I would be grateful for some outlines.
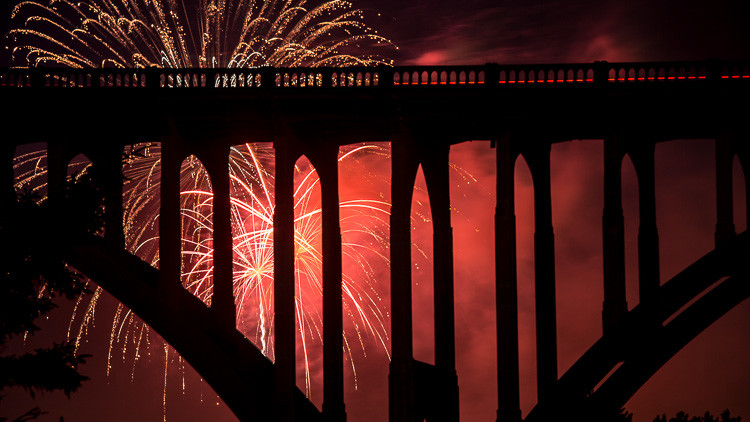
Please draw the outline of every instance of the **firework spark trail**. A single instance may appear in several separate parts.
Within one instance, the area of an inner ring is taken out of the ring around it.
[[[377,51],[382,46],[396,47],[363,22],[364,13],[343,0],[328,0],[308,8],[304,0],[199,0],[197,10],[189,8],[183,0],[49,0],[21,1],[12,11],[11,23],[17,27],[8,33],[14,64],[23,66],[110,67],[218,67],[391,65],[392,61],[363,51]],[[232,150],[230,161],[232,226],[234,234],[234,292],[237,303],[239,325],[264,353],[273,359],[273,242],[273,162],[271,149],[248,145]],[[357,274],[344,273],[344,311],[350,318],[349,334],[353,332],[364,353],[363,332],[373,336],[388,354],[388,334],[373,269],[376,261],[387,264],[387,258],[377,248],[385,248],[388,203],[378,200],[355,200],[341,203],[343,254]],[[183,285],[208,305],[212,291],[212,197],[208,175],[194,156],[184,161],[181,176],[181,217],[183,240]],[[158,145],[130,146],[124,168],[124,231],[128,250],[158,268],[158,207],[160,168]],[[297,169],[301,179],[296,205],[297,282],[299,291],[297,302],[302,347],[306,350],[310,341],[320,341],[320,310],[307,302],[321,295],[319,246],[312,239],[320,233],[320,211],[311,204],[311,195],[318,182],[313,169]],[[138,360],[146,326],[120,304],[116,310],[111,331],[107,373],[115,345],[121,349],[124,361],[127,349],[134,350],[134,364]],[[16,161],[18,188],[30,188],[44,197],[45,153],[40,150],[19,156]],[[80,319],[76,345],[81,341],[93,319],[100,288],[89,305],[77,302],[72,320]],[[388,154],[371,145],[348,148],[341,160],[355,159],[359,153]],[[354,370],[351,342],[345,337],[345,348]],[[309,393],[310,373],[305,373]],[[86,309],[80,317],[76,314],[79,309]]]
[[[234,292],[237,304],[239,328],[267,355],[273,359],[273,185],[273,148],[263,144],[245,144],[231,148],[229,169],[231,184],[231,214],[234,242]],[[381,309],[379,289],[372,267],[387,265],[388,260],[383,252],[387,246],[387,221],[389,203],[374,198],[341,201],[341,219],[344,272],[343,276],[344,312],[350,317],[345,328],[345,336],[355,335],[364,355],[365,349],[364,334],[370,335],[388,354],[388,333],[385,312]],[[301,162],[296,166],[295,221],[297,308],[299,331],[298,341],[303,351],[306,386],[309,393],[311,375],[306,353],[310,346],[322,342],[320,299],[322,292],[320,269],[322,258],[319,241],[321,213],[319,199],[315,194],[320,182],[310,164]],[[211,243],[213,197],[208,174],[197,158],[190,156],[183,161],[181,169],[181,220],[183,269],[182,282],[185,287],[208,305],[212,294],[213,249]],[[160,146],[151,144],[128,146],[124,171],[124,224],[127,248],[158,268],[158,201],[160,189]],[[132,372],[141,354],[141,341],[148,341],[145,325],[119,303],[112,322],[107,360],[107,373],[112,369],[112,354],[119,350],[124,361],[129,349],[133,354]],[[40,183],[46,176],[43,149],[16,157],[17,187]],[[95,316],[95,308],[102,289],[97,288],[87,304],[78,298],[69,327],[69,335],[80,345]],[[343,147],[339,163],[356,163],[361,156],[389,155],[388,148],[374,145],[358,145]],[[356,360],[349,339],[345,338],[345,350],[353,367]],[[80,162],[79,167],[88,166],[89,162]],[[73,334],[74,321],[78,328]],[[26,170],[33,164],[34,170]]]
[[[231,211],[234,242],[234,291],[238,309],[238,321],[243,330],[267,356],[272,357],[273,349],[272,325],[273,317],[273,178],[269,170],[272,162],[271,147],[246,144],[232,149],[229,172],[232,182]],[[380,307],[378,289],[371,267],[376,259],[387,265],[387,259],[383,253],[365,243],[363,239],[385,248],[385,237],[376,231],[386,229],[389,204],[384,201],[368,199],[346,201],[341,204],[344,217],[341,221],[344,256],[344,312],[351,316],[345,333],[354,334],[364,352],[363,332],[374,337],[387,353],[388,339],[385,314]],[[307,351],[311,342],[321,342],[321,312],[315,301],[322,295],[322,285],[319,272],[322,260],[319,244],[321,209],[313,194],[320,182],[311,166],[298,165],[295,210],[296,280],[297,290],[296,301],[301,347],[303,351],[306,383],[309,392],[310,375]],[[212,228],[212,195],[207,172],[193,156],[183,162],[181,182],[181,197],[183,245],[183,285],[208,304],[212,293],[211,281],[213,254],[210,235]],[[152,151],[153,156],[137,161],[139,172],[155,179],[148,185],[152,192],[158,192],[159,169],[156,153]],[[385,148],[372,146],[357,146],[343,154],[340,161],[356,160],[357,156],[374,150],[385,154]],[[148,243],[156,243],[158,239],[152,234],[142,232],[130,242],[142,249]],[[148,211],[148,207],[140,207],[136,214],[126,214],[126,219],[137,221],[145,217],[138,214]],[[346,352],[351,361],[355,361],[348,339]],[[144,181],[128,176],[138,186],[143,186]],[[148,161],[152,162],[150,171],[144,169]],[[148,250],[157,251],[156,245]],[[152,261],[159,264],[155,256]]]
[[[305,66],[339,66],[392,64],[391,60],[363,52],[392,44],[364,23],[364,12],[353,8],[351,3],[343,0],[330,0],[308,8],[305,0],[200,0],[195,18],[182,0],[125,0],[115,3],[109,0],[90,0],[81,2],[56,0],[44,5],[41,0],[30,0],[19,3],[12,12],[12,20],[18,27],[9,32],[14,61],[32,66],[45,65],[61,65],[71,67],[112,67],[135,68],[156,66],[169,68],[214,67],[242,68],[268,65],[282,67]],[[199,33],[192,30],[194,24]]]

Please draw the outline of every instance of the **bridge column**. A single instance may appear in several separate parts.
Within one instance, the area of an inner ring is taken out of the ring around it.
[[[429,195],[433,225],[433,238],[435,345],[435,367],[442,382],[437,387],[439,392],[434,401],[439,405],[435,412],[440,421],[459,421],[459,401],[455,357],[454,279],[453,256],[453,232],[451,224],[449,165],[449,144],[443,144],[431,149],[423,164],[423,168]]]
[[[742,169],[745,185],[745,193],[746,227],[750,228],[750,148],[740,144],[737,152],[738,156]]]
[[[104,218],[105,238],[108,246],[114,250],[119,251],[124,247],[123,216],[123,186],[122,157],[123,151],[120,145],[106,147],[96,165],[99,166],[98,172],[101,176],[102,187],[105,194],[104,201],[105,216]]]
[[[603,326],[603,334],[606,335],[618,326],[627,312],[625,285],[624,235],[624,220],[622,206],[621,181],[621,165],[624,154],[616,135],[612,135],[604,140],[604,194],[603,225],[603,269],[604,279]]]
[[[637,173],[639,195],[640,221],[638,239],[639,287],[639,299],[641,304],[651,305],[655,299],[660,283],[659,240],[656,219],[656,203],[654,157],[655,145],[654,141],[647,141],[637,144],[630,154]]]
[[[556,311],[554,240],[554,234],[552,222],[551,206],[550,165],[550,144],[543,144],[536,147],[525,156],[533,177],[535,214],[535,292],[537,359],[537,390],[539,403],[544,403],[547,398],[551,396],[551,391],[557,380]]]
[[[325,421],[346,421],[344,394],[343,347],[342,271],[342,255],[338,183],[338,147],[331,147],[322,152],[320,164],[317,169],[321,185],[322,213],[322,266],[323,288],[323,319],[324,391],[323,412]]]
[[[410,139],[400,134],[393,134],[392,139],[392,180],[391,184],[392,198],[390,225],[391,291],[391,324],[392,354],[389,377],[389,421],[394,422],[413,422],[415,415],[414,368],[412,328],[411,253],[410,216],[414,182],[418,166]]]
[[[14,185],[14,177],[13,160],[15,152],[15,145],[10,142],[3,142],[0,146],[0,165],[2,168],[0,175],[0,189],[2,190],[0,193],[0,215],[8,211],[16,201],[16,195]]]
[[[715,245],[717,247],[725,243],[735,235],[735,227],[733,221],[733,202],[732,175],[733,153],[731,144],[731,140],[727,134],[722,134],[717,138],[715,143],[716,147],[715,160],[716,172],[717,218],[715,237]]]
[[[211,303],[211,308],[218,321],[225,327],[236,328],[236,308],[233,290],[233,241],[231,224],[230,182],[229,171],[229,148],[225,146],[213,146],[209,157],[210,173],[213,191],[213,270],[213,293]]]
[[[65,191],[65,185],[67,174],[67,170],[69,155],[66,147],[55,141],[54,143],[48,143],[47,156],[47,190],[49,205],[55,214],[60,215],[55,209],[61,207],[64,199]]]
[[[274,342],[276,394],[275,412],[277,421],[290,422],[294,420],[294,406],[293,395],[295,388],[296,365],[295,356],[295,254],[294,227],[294,164],[296,160],[288,144],[275,142],[275,198],[273,239],[274,243]]]
[[[497,141],[497,205],[495,217],[496,300],[497,336],[498,370],[498,399],[497,422],[517,422],[521,420],[519,384],[518,316],[517,299],[517,273],[515,212],[514,193],[514,165],[517,154],[513,149],[511,140],[506,137]]]
[[[181,242],[180,187],[179,182],[183,147],[181,138],[177,135],[176,130],[172,128],[171,133],[162,141],[161,150],[160,208],[159,231],[159,277],[158,292],[161,300],[168,299],[171,290],[181,286]]]

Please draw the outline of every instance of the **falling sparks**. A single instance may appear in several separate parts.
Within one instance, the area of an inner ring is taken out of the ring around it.
[[[196,10],[192,3],[179,0],[90,0],[86,1],[56,0],[52,1],[30,0],[19,3],[12,12],[12,20],[17,28],[8,32],[14,62],[29,66],[54,65],[78,68],[114,67],[125,68],[161,67],[168,68],[242,68],[262,66],[290,67],[301,66],[312,67],[392,64],[391,60],[364,51],[375,52],[383,47],[394,48],[390,42],[364,23],[364,12],[344,0],[333,0],[310,6],[306,1],[258,0],[199,0]]]
[[[115,67],[120,68],[245,68],[263,66],[287,67],[358,66],[392,65],[392,61],[376,54],[396,47],[364,23],[364,12],[346,1],[334,0],[311,4],[303,0],[200,0],[192,3],[179,0],[30,0],[21,2],[13,9],[11,21],[14,28],[6,35],[16,66],[59,66],[77,68]],[[272,149],[248,144],[232,149],[230,160],[232,229],[234,234],[234,293],[237,305],[238,326],[266,355],[273,359],[273,172]],[[387,312],[382,307],[373,267],[389,262],[379,248],[386,248],[388,202],[380,200],[354,200],[341,203],[344,266],[344,311],[350,322],[344,333],[346,352],[354,369],[350,336],[365,350],[364,333],[370,334],[388,354]],[[212,293],[213,254],[212,243],[212,196],[209,177],[198,160],[191,156],[183,162],[181,175],[182,285],[209,305]],[[159,146],[145,144],[130,147],[124,169],[124,231],[128,250],[158,268],[158,207],[160,171]],[[320,234],[320,208],[312,199],[312,193],[319,182],[313,168],[297,166],[297,177],[302,180],[296,196],[295,242],[297,253],[297,308],[301,346],[321,341],[321,313],[311,301],[321,295],[320,265],[322,252],[314,239]],[[107,361],[107,375],[112,367],[112,354],[119,349],[124,359],[129,350],[133,355],[133,377],[135,364],[149,344],[148,328],[120,303],[113,317]],[[46,154],[39,150],[16,157],[17,189],[31,189],[45,200]],[[96,289],[88,304],[77,301],[67,334],[79,345],[93,322],[101,288]],[[355,160],[361,154],[388,154],[381,146],[362,145],[345,148],[340,160]],[[306,371],[306,386],[309,395],[310,372]],[[165,358],[168,365],[169,350],[165,344]],[[166,365],[164,399],[166,405]],[[304,367],[309,369],[306,353]]]

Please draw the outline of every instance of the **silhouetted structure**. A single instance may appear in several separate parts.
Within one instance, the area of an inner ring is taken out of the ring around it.
[[[522,154],[529,165],[534,182],[538,404],[525,420],[552,420],[550,414],[616,412],[648,378],[686,343],[750,294],[746,261],[749,245],[747,234],[735,235],[732,211],[731,162],[736,153],[747,173],[750,157],[746,143],[750,68],[747,63],[710,61],[687,63],[606,63],[543,65],[309,69],[0,70],[4,98],[15,106],[1,117],[6,133],[1,181],[6,203],[12,191],[12,145],[39,140],[49,142],[49,193],[54,207],[69,158],[83,151],[101,171],[107,194],[105,236],[74,242],[66,253],[70,262],[128,306],[165,338],[212,386],[241,420],[344,420],[340,238],[337,163],[338,146],[356,141],[390,141],[392,145],[391,272],[392,359],[390,373],[390,421],[458,421],[458,381],[455,366],[455,326],[453,314],[453,260],[448,181],[448,154],[450,145],[468,140],[491,140],[497,155],[496,265],[498,368],[498,422],[520,421],[515,215],[513,170],[516,158]],[[603,230],[604,270],[603,337],[562,376],[558,377],[555,305],[554,234],[551,218],[550,144],[574,139],[604,139],[605,151]],[[275,365],[235,329],[227,163],[230,145],[245,139],[274,142],[276,161],[274,234],[275,278]],[[717,204],[716,249],[660,286],[654,181],[654,146],[659,141],[689,138],[716,138]],[[323,220],[324,402],[322,415],[295,387],[293,165],[302,154],[309,158],[321,178]],[[144,140],[162,141],[160,268],[159,272],[123,250],[119,157],[125,145]],[[179,164],[188,154],[195,154],[205,165],[214,185],[214,291],[211,309],[180,287]],[[418,166],[424,170],[433,218],[435,281],[435,366],[413,360],[412,345],[410,205]],[[640,192],[639,264],[640,304],[629,312],[625,300],[623,215],[621,201],[621,163],[626,153],[634,160]],[[674,317],[674,313],[723,277],[723,282]]]

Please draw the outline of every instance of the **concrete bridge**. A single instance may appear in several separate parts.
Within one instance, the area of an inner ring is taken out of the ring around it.
[[[40,141],[48,143],[49,207],[63,207],[62,188],[69,160],[84,152],[97,169],[106,192],[104,237],[51,237],[67,261],[125,304],[169,342],[209,383],[241,420],[346,420],[343,385],[341,230],[339,224],[337,157],[339,145],[365,141],[390,141],[392,146],[391,269],[391,316],[390,421],[455,421],[459,419],[453,298],[453,259],[447,157],[451,145],[470,140],[490,140],[497,158],[497,203],[495,225],[498,374],[498,422],[520,422],[515,214],[513,168],[521,154],[529,165],[534,183],[537,368],[538,403],[525,420],[549,420],[561,411],[596,417],[619,409],[658,368],[708,326],[750,295],[747,234],[735,234],[732,210],[732,158],[737,154],[745,172],[745,187],[749,187],[750,153],[746,121],[750,111],[750,62],[705,61],[678,63],[610,63],[356,68],[156,69],[0,69],[0,92],[10,108],[0,115],[3,132],[0,181],[3,208],[14,205],[12,158],[16,145]],[[602,222],[604,261],[603,337],[564,374],[558,374],[555,299],[554,233],[551,216],[550,145],[575,139],[604,140],[604,205]],[[276,153],[274,236],[275,364],[236,329],[233,291],[228,162],[229,147],[245,139],[273,142]],[[659,252],[655,210],[654,149],[657,142],[692,138],[716,138],[716,248],[664,284],[659,278]],[[321,178],[323,250],[324,403],[320,413],[295,386],[293,167],[302,154],[309,158]],[[214,289],[210,308],[182,288],[180,283],[179,166],[190,153],[202,160],[211,178],[214,195]],[[126,251],[123,244],[121,155],[126,144],[158,140],[162,150],[160,267],[158,271]],[[428,189],[434,234],[435,365],[414,360],[412,342],[410,209],[415,178],[421,164]],[[624,231],[621,195],[621,163],[626,154],[633,160],[638,180],[640,215],[638,242],[640,304],[629,312],[625,299]]]

